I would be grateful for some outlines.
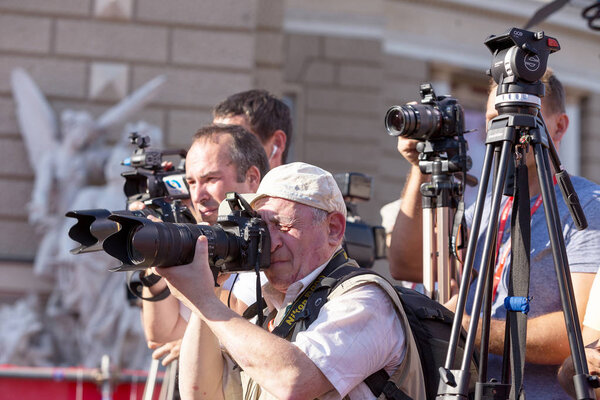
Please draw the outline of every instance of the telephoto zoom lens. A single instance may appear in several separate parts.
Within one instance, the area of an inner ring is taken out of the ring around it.
[[[431,105],[415,104],[416,105],[393,106],[387,112],[385,118],[385,123],[386,129],[389,135],[421,140],[426,140],[438,136],[441,130],[442,118],[440,111]]]
[[[188,264],[193,260],[197,238],[202,235],[206,236],[208,240],[209,262],[211,266],[231,262],[240,255],[240,239],[235,235],[224,230],[218,225],[211,226],[180,223],[155,223],[148,219],[139,217],[118,215],[112,214],[109,219],[116,222],[120,225],[120,230],[104,240],[103,247],[105,252],[122,262],[122,266],[111,269],[113,271],[141,270],[150,267],[167,267]]]

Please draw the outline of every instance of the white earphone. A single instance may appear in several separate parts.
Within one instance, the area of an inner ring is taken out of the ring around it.
[[[278,149],[278,147],[275,143],[273,146],[272,152],[269,158],[272,158],[274,156]]]

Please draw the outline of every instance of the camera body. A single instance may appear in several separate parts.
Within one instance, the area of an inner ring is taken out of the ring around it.
[[[388,134],[392,136],[401,136],[407,138],[421,140],[434,140],[440,138],[457,136],[464,133],[464,112],[462,107],[455,98],[448,96],[436,96],[431,84],[427,83],[420,85],[421,104],[409,104],[402,106],[393,106],[385,114],[385,124]]]
[[[386,258],[386,236],[385,229],[381,226],[373,226],[364,223],[358,213],[356,201],[370,201],[372,188],[371,186],[372,178],[364,174],[353,172],[347,172],[333,175],[345,200],[347,212],[346,230],[344,237],[343,246],[349,257],[355,260],[361,267],[370,268],[377,259]]]
[[[195,219],[189,210],[181,204],[181,200],[189,198],[189,192],[185,178],[185,158],[188,153],[184,150],[159,150],[150,147],[150,139],[146,136],[139,136],[135,131],[129,135],[131,143],[137,146],[131,157],[124,160],[121,164],[135,168],[120,174],[125,178],[124,189],[128,206],[134,202],[143,202],[151,212],[168,222],[181,222],[196,223]],[[163,157],[170,155],[179,156],[179,165],[171,168],[163,165]]]
[[[173,199],[180,199],[189,198],[189,192],[186,185],[184,164],[187,153],[185,150],[160,150],[149,147],[150,143],[147,136],[140,136],[135,132],[130,135],[130,141],[138,147],[130,157],[124,160],[122,164],[136,169],[121,174],[125,179],[124,192],[127,197],[128,204],[138,200],[144,202],[153,199],[167,197]],[[163,159],[165,155],[175,155],[180,157],[179,165],[168,169],[163,166]]]

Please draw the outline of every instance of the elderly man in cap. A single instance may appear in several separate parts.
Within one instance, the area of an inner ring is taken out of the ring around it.
[[[205,237],[198,238],[194,260],[188,265],[175,268],[157,268],[157,273],[165,277],[171,289],[193,312],[182,345],[180,388],[183,398],[224,399],[262,399],[283,398],[306,399],[373,399],[377,398],[363,381],[372,374],[383,369],[390,375],[400,376],[398,387],[413,399],[425,398],[424,381],[415,344],[403,312],[386,289],[387,281],[370,274],[352,278],[333,290],[314,321],[307,327],[294,311],[306,297],[312,286],[340,266],[355,263],[347,258],[341,246],[345,228],[346,208],[341,194],[331,174],[317,167],[303,163],[292,163],[275,168],[265,176],[250,203],[267,223],[271,239],[271,265],[265,272],[269,282],[263,289],[269,312],[263,328],[257,326],[226,307],[217,297],[207,255],[207,241]]]

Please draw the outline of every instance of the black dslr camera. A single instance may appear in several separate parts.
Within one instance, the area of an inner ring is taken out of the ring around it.
[[[184,165],[186,154],[186,150],[161,150],[150,148],[150,139],[146,136],[140,136],[134,131],[129,137],[131,142],[137,146],[132,156],[122,161],[123,165],[131,166],[136,169],[121,174],[125,179],[124,192],[127,197],[127,206],[136,201],[144,203],[145,208],[138,211],[121,210],[112,212],[104,209],[76,210],[67,212],[65,216],[77,219],[77,223],[69,230],[69,236],[74,240],[80,243],[78,247],[71,250],[71,254],[77,254],[102,250],[102,243],[109,236],[119,230],[119,225],[114,221],[107,218],[112,215],[124,215],[136,217],[144,217],[152,215],[160,218],[164,221],[178,223],[196,223],[195,219],[189,210],[180,201],[190,197],[185,180],[185,172]],[[167,168],[162,164],[164,155],[175,155],[180,157],[179,167]]]
[[[453,98],[449,96],[436,96],[431,84],[422,84],[420,88],[421,104],[394,106],[389,109],[385,116],[385,126],[389,135],[421,140],[434,140],[439,138],[456,136],[464,132],[464,112],[462,106]]]
[[[151,266],[162,267],[187,264],[192,261],[197,238],[202,235],[208,238],[209,262],[215,272],[226,272],[249,271],[267,268],[270,264],[270,237],[266,223],[239,194],[233,192],[228,194],[226,199],[232,211],[229,215],[220,216],[214,226],[179,223],[156,223],[146,218],[119,214],[113,214],[107,218],[116,222],[120,225],[119,231],[108,237],[103,244],[103,249],[110,255],[122,262],[121,266],[111,269],[113,271],[141,270]]]
[[[362,267],[371,268],[376,259],[381,259],[386,257],[386,236],[385,229],[381,226],[373,226],[364,223],[358,213],[356,204],[357,200],[366,201],[370,200],[371,194],[371,184],[372,178],[364,174],[353,172],[348,172],[333,175],[340,189],[345,200],[347,215],[346,229],[344,237],[343,246],[349,257],[355,260]]]
[[[123,165],[134,167],[134,170],[124,172],[122,175],[125,179],[124,192],[127,197],[127,205],[139,201],[144,203],[148,208],[157,212],[165,222],[183,222],[196,223],[188,209],[182,206],[181,200],[189,198],[189,193],[185,179],[185,158],[188,153],[184,150],[158,150],[150,147],[150,139],[146,136],[140,136],[135,132],[130,135],[130,141],[138,147],[131,156],[123,161]],[[169,155],[180,156],[179,165],[175,167],[164,167],[162,158]]]
[[[185,223],[156,223],[138,214],[126,214],[119,212],[114,213],[104,210],[108,215],[104,218],[117,225],[118,230],[112,233],[102,241],[102,248],[106,253],[120,261],[121,265],[110,270],[113,271],[133,271],[146,269],[151,266],[162,267],[182,265],[190,263],[193,259],[196,241],[199,236],[204,235],[208,240],[209,262],[215,276],[220,272],[254,271],[267,268],[270,264],[270,238],[267,224],[238,193],[228,193],[226,200],[232,211],[229,215],[220,216],[214,226]],[[79,236],[70,234],[74,240],[82,242],[86,235]]]

